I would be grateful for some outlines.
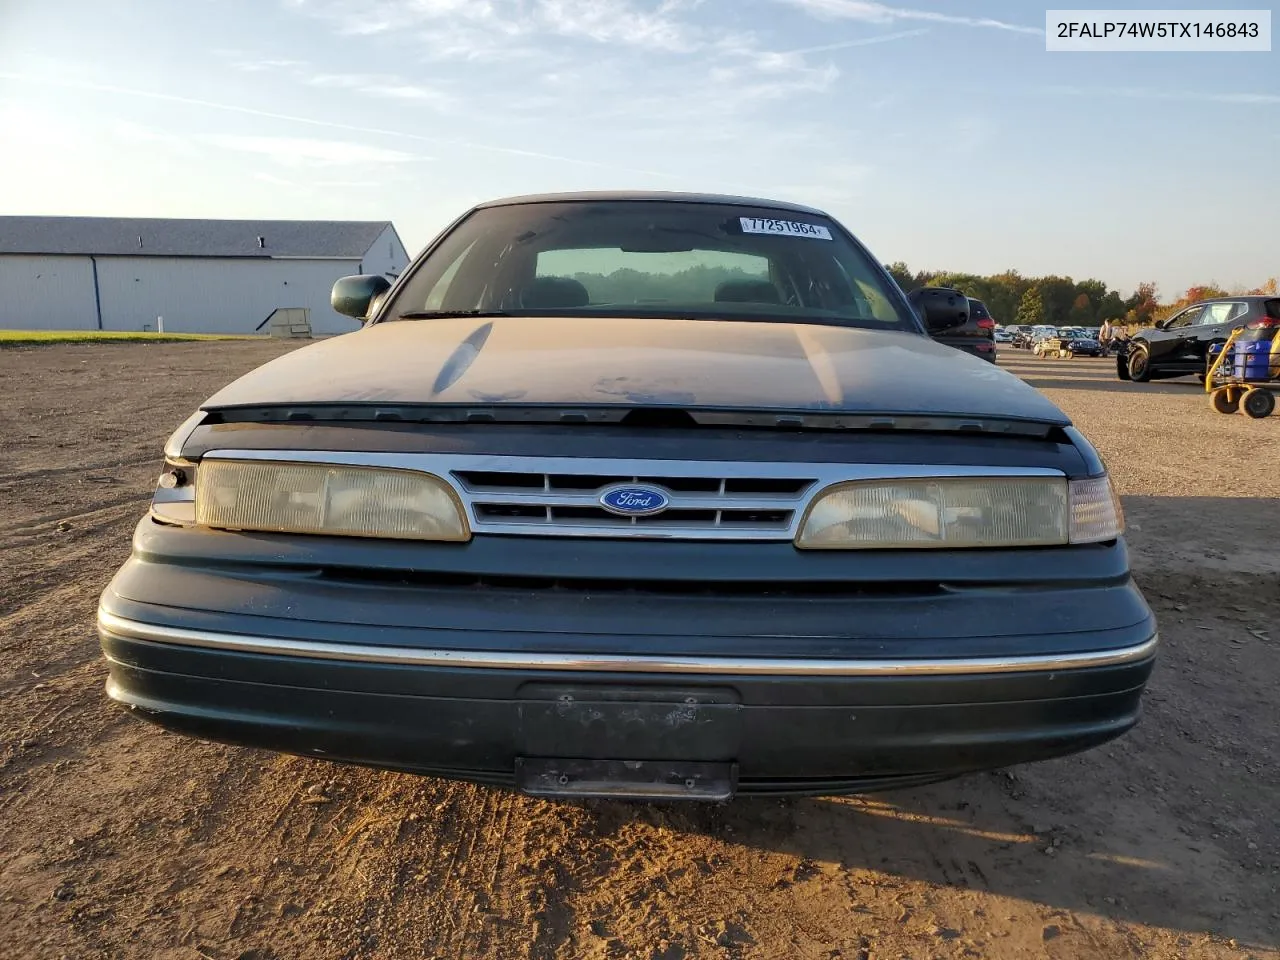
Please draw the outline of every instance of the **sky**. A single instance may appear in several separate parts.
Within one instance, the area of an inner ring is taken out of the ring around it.
[[[843,222],[883,261],[905,260],[912,268],[1095,277],[1127,293],[1142,281],[1155,281],[1168,301],[1193,283],[1255,286],[1280,269],[1280,53],[1046,53],[1043,6],[1021,0],[915,0],[904,5],[856,0],[117,0],[0,0],[0,214],[391,220],[412,253],[476,201],[555,190],[652,189],[744,194],[817,205]],[[1170,3],[1127,1],[1127,7],[1167,8]],[[1198,0],[1199,9],[1241,7]]]

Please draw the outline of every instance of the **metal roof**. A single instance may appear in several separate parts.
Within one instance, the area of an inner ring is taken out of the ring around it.
[[[636,201],[697,203],[760,207],[814,215],[827,216],[824,211],[797,204],[760,198],[686,192],[610,191],[536,194],[504,198],[478,204],[477,208],[539,203],[562,202],[581,202]]]
[[[194,257],[241,257],[362,258],[391,222],[387,221],[283,221],[17,216],[0,216],[0,254],[95,255]]]

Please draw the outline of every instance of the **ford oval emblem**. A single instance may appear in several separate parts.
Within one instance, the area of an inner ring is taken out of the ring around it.
[[[650,516],[661,512],[667,508],[670,503],[670,497],[657,487],[631,484],[611,486],[599,495],[599,503],[609,512],[624,516]]]

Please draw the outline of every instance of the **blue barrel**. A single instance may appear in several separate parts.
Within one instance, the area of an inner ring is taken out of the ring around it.
[[[1233,377],[1245,381],[1266,381],[1270,379],[1270,368],[1271,364],[1270,351],[1272,344],[1266,341],[1242,342],[1237,341],[1233,346]]]

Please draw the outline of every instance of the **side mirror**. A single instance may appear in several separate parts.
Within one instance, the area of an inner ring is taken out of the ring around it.
[[[962,292],[953,288],[937,287],[923,287],[913,291],[907,296],[910,303],[925,324],[930,334],[960,327],[967,323],[969,318],[969,301]]]
[[[334,285],[331,294],[331,305],[336,312],[362,321],[368,318],[375,300],[391,288],[391,284],[385,277],[378,275],[357,275],[340,278]]]

